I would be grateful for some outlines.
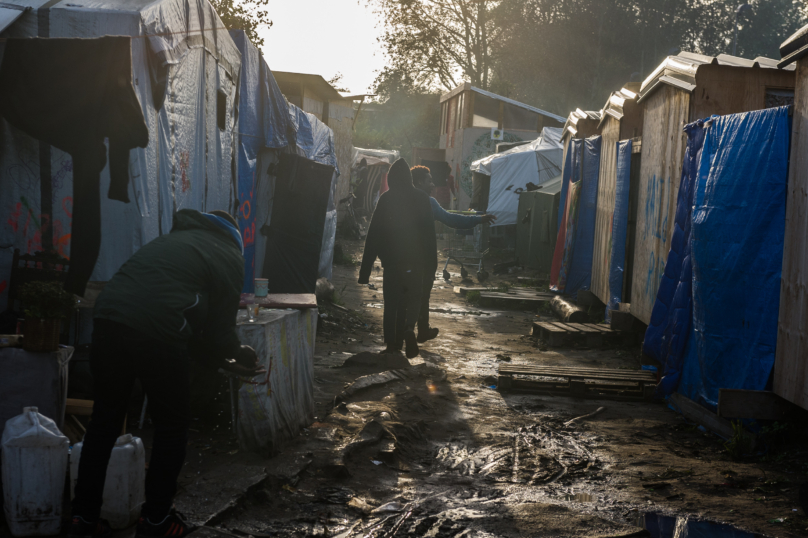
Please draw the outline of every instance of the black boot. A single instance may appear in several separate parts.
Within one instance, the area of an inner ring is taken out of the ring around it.
[[[425,329],[420,329],[419,327],[417,338],[417,343],[423,343],[427,341],[431,340],[437,337],[439,333],[439,328],[434,328],[428,327]]]
[[[419,349],[416,336],[414,330],[408,330],[405,334],[405,354],[408,359],[413,358],[419,355]]]

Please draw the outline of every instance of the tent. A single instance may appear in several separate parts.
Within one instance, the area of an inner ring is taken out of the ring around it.
[[[335,196],[338,173],[333,131],[314,116],[287,102],[260,52],[247,38],[242,30],[231,30],[230,34],[242,56],[242,67],[238,107],[238,195],[242,205],[239,217],[245,244],[245,293],[253,290],[253,277],[261,275],[266,257],[267,237],[272,219],[277,166],[282,152],[293,153],[320,164],[334,167],[319,259],[319,276],[331,279],[337,213]]]
[[[110,182],[109,165],[101,173],[101,249],[90,280],[108,281],[123,263],[144,244],[171,229],[174,214],[178,209],[191,208],[206,211],[221,209],[235,213],[236,204],[234,155],[237,124],[236,103],[241,63],[240,53],[207,0],[81,0],[56,4],[42,0],[10,0],[5,3],[31,7],[1,33],[3,38],[49,37],[92,38],[113,35],[131,36],[133,84],[148,128],[149,145],[129,151],[129,204],[105,198]],[[73,202],[73,161],[70,155],[35,139],[0,119],[0,244],[13,246],[25,254],[54,248],[64,257],[70,257]],[[5,303],[12,255],[10,248],[0,250],[0,292]]]
[[[488,211],[498,217],[496,222],[491,226],[516,225],[517,217],[519,201],[519,193],[525,190],[528,182],[540,185],[552,180],[560,174],[563,149],[560,140],[562,132],[561,128],[552,128],[546,127],[539,138],[527,144],[521,145],[502,153],[491,155],[473,162],[471,166],[471,170],[491,177],[489,196]]]
[[[519,198],[518,220],[516,231],[516,255],[520,262],[527,267],[549,274],[558,233],[557,224],[562,180],[560,175],[544,184],[538,190],[520,193]]]

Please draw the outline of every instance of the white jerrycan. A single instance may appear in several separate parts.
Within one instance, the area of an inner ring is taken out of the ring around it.
[[[4,508],[6,520],[12,535],[19,537],[56,535],[60,533],[65,476],[68,462],[68,439],[59,430],[54,421],[38,413],[37,407],[25,407],[22,415],[7,420],[0,443],[2,450],[2,480],[4,495]]]
[[[144,502],[145,474],[145,451],[141,439],[126,433],[117,439],[111,454],[106,476],[100,517],[107,520],[113,529],[124,529],[134,524],[139,519],[141,506]],[[70,471],[71,499],[74,495],[83,443],[83,441],[74,445],[70,458]]]

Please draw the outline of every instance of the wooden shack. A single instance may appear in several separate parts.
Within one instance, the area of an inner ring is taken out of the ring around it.
[[[584,111],[580,109],[576,109],[570,113],[565,123],[561,140],[564,149],[562,163],[566,163],[566,159],[569,143],[573,139],[583,139],[600,134],[600,124],[602,117],[602,111]]]
[[[611,94],[603,109],[602,118],[598,126],[602,137],[601,158],[598,187],[598,196],[592,273],[591,290],[604,304],[608,304],[610,297],[610,284],[609,280],[612,245],[612,232],[617,180],[617,143],[622,140],[637,139],[642,135],[643,121],[643,107],[637,103],[640,83],[628,83],[620,90]],[[624,277],[630,274],[630,263],[633,259],[633,228],[630,224],[627,231],[626,258],[628,262],[624,267],[623,297],[630,297],[630,279]],[[629,204],[630,208],[636,209],[636,190],[630,194]],[[640,165],[639,152],[636,158],[632,158],[632,170]],[[638,153],[640,146],[635,142],[634,148]],[[636,211],[629,211],[629,215],[636,214]]]
[[[751,60],[725,55],[712,57],[683,52],[675,56],[669,56],[642,84],[638,101],[643,107],[642,151],[638,198],[638,210],[635,234],[636,239],[630,301],[632,315],[648,325],[670,247],[685,145],[683,126],[697,119],[761,109],[793,102],[795,79],[794,70],[778,70],[776,60],[761,57]]]
[[[808,132],[808,25],[785,42],[781,47],[782,60],[779,66],[785,68],[793,68],[796,61],[796,84],[793,114],[793,121],[786,216],[777,346],[774,370],[774,393],[808,410],[808,291],[805,286],[808,270],[808,200],[805,195],[808,190],[808,137],[804,133]]]

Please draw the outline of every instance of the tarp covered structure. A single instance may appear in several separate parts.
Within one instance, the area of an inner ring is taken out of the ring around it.
[[[528,192],[522,192],[519,196],[519,210],[516,231],[516,254],[521,264],[529,268],[536,269],[546,274],[550,273],[555,245],[558,235],[557,230],[561,185],[561,176],[554,179],[542,185],[540,189]]]
[[[611,219],[611,236],[607,253],[609,268],[609,299],[606,309],[606,317],[609,318],[611,310],[617,310],[622,299],[623,284],[626,261],[627,231],[628,227],[632,145],[631,140],[617,142],[615,197],[614,208]]]
[[[706,124],[693,192],[692,212],[690,216],[690,257],[692,277],[687,274],[687,245],[678,244],[668,257],[668,263],[680,268],[665,285],[666,291],[657,301],[667,301],[669,306],[656,309],[662,322],[646,335],[647,349],[662,355],[666,375],[660,387],[666,394],[675,390],[710,409],[716,410],[720,388],[764,390],[769,383],[774,362],[782,266],[790,128],[787,106],[713,118]],[[700,125],[688,126],[689,143],[697,155]],[[686,193],[678,199],[683,213],[687,212],[688,201]],[[690,308],[686,297],[688,281],[692,281]],[[674,242],[683,242],[686,233],[675,234]],[[671,287],[676,287],[673,300],[669,299]],[[677,216],[677,228],[683,222]],[[689,320],[691,329],[684,332]],[[688,341],[681,342],[684,333]]]
[[[23,1],[11,0],[6,3],[33,7],[5,30],[4,38],[48,37],[89,38],[116,35],[131,36],[133,84],[148,127],[149,145],[129,152],[129,204],[106,199],[110,178],[108,165],[101,173],[101,250],[90,280],[107,281],[139,247],[171,229],[174,212],[185,207],[205,211],[220,209],[235,213],[236,204],[234,155],[236,123],[235,109],[241,62],[239,52],[211,5],[205,0],[160,0],[156,1],[86,0],[51,5],[45,0]],[[71,155],[39,142],[0,119],[0,245],[11,245],[26,253],[54,249],[66,258],[70,256],[73,180],[73,164]],[[0,250],[0,289],[4,303],[12,252],[7,249]]]
[[[526,144],[515,147],[502,153],[494,154],[473,162],[471,166],[472,172],[480,173],[491,177],[487,211],[497,216],[497,221],[490,226],[516,225],[519,200],[519,193],[525,190],[528,182],[541,185],[554,179],[561,173],[562,167],[563,148],[560,141],[562,129],[545,127],[539,138]]]
[[[313,115],[303,111],[285,99],[260,51],[249,41],[242,30],[231,30],[230,34],[242,55],[243,64],[238,107],[239,134],[238,139],[238,194],[242,204],[239,217],[244,237],[246,267],[244,292],[252,292],[254,284],[253,277],[260,276],[265,263],[268,227],[272,219],[272,210],[274,198],[276,165],[281,151],[294,153],[317,163],[331,166],[335,168],[326,214],[319,260],[319,276],[330,279],[337,217],[335,195],[338,172],[333,131]]]

